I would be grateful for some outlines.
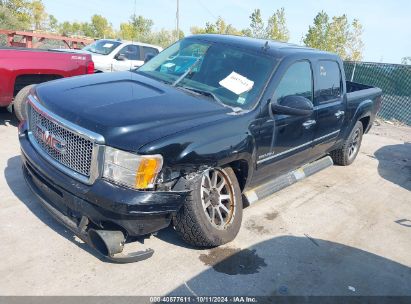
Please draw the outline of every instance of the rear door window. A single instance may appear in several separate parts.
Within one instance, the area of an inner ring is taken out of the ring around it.
[[[317,75],[318,80],[317,87],[317,94],[316,99],[317,103],[325,103],[333,101],[337,99],[341,98],[342,90],[341,74],[339,66],[337,62],[328,60],[320,60],[317,69]]]
[[[158,49],[150,47],[144,46],[142,46],[142,53],[141,60],[145,60],[146,56],[149,54],[157,55],[159,53]]]
[[[138,46],[134,45],[128,45],[126,46],[120,50],[119,54],[123,55],[124,56],[129,60],[139,60],[140,56],[140,50]]]

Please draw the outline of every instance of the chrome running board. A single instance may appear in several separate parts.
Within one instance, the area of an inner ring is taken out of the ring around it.
[[[327,156],[313,162],[307,164],[293,171],[289,172],[266,183],[253,189],[246,191],[244,194],[250,204],[267,197],[278,191],[295,183],[303,179],[316,173],[333,165],[333,159],[329,156]]]

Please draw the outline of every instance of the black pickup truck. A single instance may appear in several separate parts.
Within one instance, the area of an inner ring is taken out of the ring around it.
[[[342,61],[337,55],[291,44],[242,37],[215,35],[199,35],[183,39],[168,48],[135,71],[75,77],[37,85],[28,97],[28,120],[20,125],[19,132],[25,179],[42,204],[59,220],[110,259],[120,262],[136,261],[152,255],[151,250],[123,255],[122,251],[126,240],[138,236],[149,235],[171,224],[184,240],[196,246],[211,247],[226,243],[234,239],[240,228],[244,204],[258,199],[280,187],[274,181],[286,175],[289,182],[291,171],[295,180],[309,173],[306,166],[325,158],[339,165],[351,165],[359,150],[363,134],[370,129],[381,102],[381,89],[346,81]]]

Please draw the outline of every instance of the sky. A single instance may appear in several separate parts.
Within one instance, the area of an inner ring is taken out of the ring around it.
[[[302,38],[318,12],[324,10],[330,17],[339,15],[346,14],[351,22],[355,18],[359,19],[364,28],[363,41],[365,45],[363,53],[363,61],[395,63],[400,63],[402,58],[411,55],[411,0],[405,0],[180,0],[180,27],[186,35],[190,35],[190,26],[204,26],[207,21],[215,22],[219,15],[227,22],[239,29],[246,28],[249,24],[249,16],[255,8],[260,8],[265,21],[279,8],[284,7],[290,36],[290,43],[302,44]],[[90,17],[94,14],[100,14],[106,17],[115,28],[119,28],[120,23],[126,22],[133,13],[135,7],[136,14],[152,19],[154,23],[154,30],[176,28],[176,0],[43,0],[48,13],[54,15],[60,21],[90,21]]]

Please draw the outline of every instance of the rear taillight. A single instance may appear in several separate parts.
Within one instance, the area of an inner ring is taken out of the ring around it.
[[[94,72],[94,63],[93,61],[89,61],[87,65],[87,74],[93,74]]]
[[[382,96],[381,96],[377,97],[375,104],[376,106],[376,113],[377,115],[381,107],[382,103]]]

